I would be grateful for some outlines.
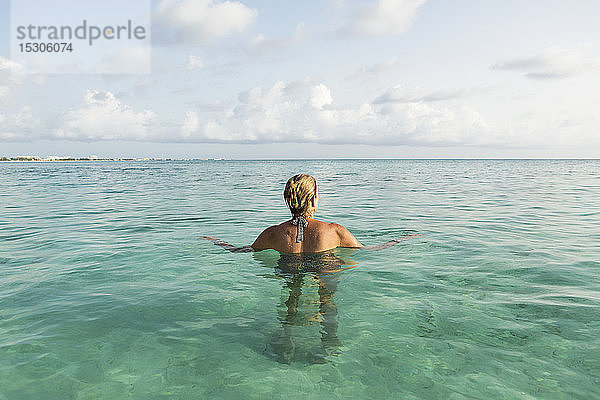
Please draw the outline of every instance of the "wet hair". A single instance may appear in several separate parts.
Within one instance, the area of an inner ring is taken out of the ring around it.
[[[284,198],[293,216],[298,216],[302,215],[310,218],[315,211],[312,206],[311,203],[312,198],[317,195],[317,186],[316,181],[312,176],[305,174],[299,174],[290,178],[287,182],[284,191]]]

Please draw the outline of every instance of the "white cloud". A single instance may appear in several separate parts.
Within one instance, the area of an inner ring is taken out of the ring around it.
[[[15,113],[7,115],[0,113],[0,141],[23,141],[32,138],[32,135],[37,135],[41,134],[38,130],[40,126],[40,121],[34,114],[30,107],[25,106]]]
[[[374,103],[378,104],[391,103],[402,103],[414,101],[419,97],[418,91],[413,88],[408,88],[402,85],[396,85],[385,92],[374,100]]]
[[[19,90],[28,85],[42,85],[45,81],[44,75],[31,73],[25,71],[30,71],[29,65],[26,66],[20,63],[1,57],[0,58],[0,103],[4,108],[8,105],[17,105]]]
[[[137,113],[118,99],[110,92],[101,92],[88,89],[81,104],[65,113],[60,127],[52,132],[52,136],[59,139],[90,141],[101,140],[142,140],[148,138],[149,133],[148,127],[156,115],[151,111],[147,110]]]
[[[600,70],[600,57],[590,55],[588,50],[583,47],[567,49],[556,47],[550,47],[532,56],[517,58],[498,63],[492,66],[492,69],[500,70],[515,71],[523,73],[525,77],[533,79],[543,80],[548,79],[559,79],[577,75],[594,70]]]
[[[11,97],[11,88],[8,86],[0,86],[0,106],[3,106],[9,103],[10,103]]]
[[[336,105],[330,89],[322,83],[316,85],[298,83],[287,85],[280,81],[267,90],[259,87],[240,94],[238,105],[222,110],[201,121],[197,113],[188,111],[181,133],[181,141],[232,143],[278,143],[306,142],[332,144],[415,145],[445,146],[486,144],[491,129],[476,111],[465,106],[435,107],[424,102],[413,102],[382,104],[363,103],[352,107],[341,107]]]
[[[182,128],[182,133],[183,137],[188,137],[194,132],[198,129],[199,123],[199,118],[196,112],[192,111],[187,111],[184,122]]]
[[[203,68],[203,63],[202,58],[198,56],[191,55],[188,57],[187,66],[188,70],[198,70]]]
[[[5,86],[12,84],[19,84],[23,82],[24,74],[24,70],[23,66],[19,63],[13,61],[6,58],[0,57],[0,85]]]
[[[11,95],[12,89],[16,86],[25,82],[25,76],[24,69],[22,65],[6,58],[0,57],[0,104],[8,103]]]
[[[319,84],[319,85],[312,87],[311,92],[310,103],[312,107],[318,109],[322,109],[327,106],[333,103],[333,101],[330,90],[328,87],[323,84]]]
[[[364,64],[358,67],[353,71],[344,77],[344,81],[347,82],[348,87],[354,87],[358,91],[371,97],[377,95],[381,95],[381,88],[389,87],[389,85],[398,80],[398,76],[402,76],[403,71],[408,71],[406,61],[402,61],[396,56],[392,56],[386,60],[370,64]]]
[[[437,90],[429,93],[424,93],[420,90],[416,88],[407,88],[401,85],[397,85],[388,90],[374,100],[375,104],[396,103],[425,102],[429,103],[442,101],[453,100],[488,91],[494,88],[491,86],[487,86],[466,88]]]
[[[419,7],[424,4],[426,0],[378,0],[377,2],[361,8],[356,11],[351,21],[343,30],[344,32],[367,35],[394,35],[401,34],[407,31],[415,20]]]
[[[391,57],[391,58],[382,62],[373,64],[369,66],[363,66],[358,74],[366,74],[370,76],[388,72],[393,71],[405,65],[398,57]]]
[[[306,27],[305,22],[300,22],[289,36],[275,37],[269,37],[261,33],[256,35],[247,42],[246,49],[249,53],[253,54],[260,53],[287,48],[298,44],[304,41],[309,34],[310,29]]]
[[[26,142],[45,138],[78,141],[92,141],[127,140],[144,142],[199,143],[244,143],[257,144],[280,143],[359,144],[382,146],[408,145],[413,146],[485,146],[495,148],[571,146],[597,145],[599,141],[600,120],[592,108],[576,112],[565,109],[550,119],[545,112],[511,119],[501,126],[487,120],[476,110],[457,101],[446,103],[425,100],[418,90],[397,86],[384,92],[378,99],[394,95],[389,101],[369,101],[343,105],[336,101],[335,92],[325,84],[306,79],[288,84],[279,81],[268,87],[256,87],[240,93],[237,100],[216,102],[209,107],[190,108],[179,121],[160,119],[153,111],[133,109],[112,93],[88,90],[80,103],[64,113],[58,122],[47,121],[43,126],[37,118],[39,111],[25,107],[13,113],[0,112],[0,141]]]
[[[565,148],[592,149],[600,147],[600,115],[594,110],[577,110],[562,108],[549,113],[531,112],[515,118],[511,121],[507,136],[518,146],[534,148],[559,147]]]
[[[158,34],[162,40],[169,42],[176,42],[201,43],[209,41],[225,36],[242,32],[254,23],[258,14],[257,10],[249,8],[242,3],[237,1],[191,0],[162,0],[157,4],[153,17],[153,21],[159,29]]]

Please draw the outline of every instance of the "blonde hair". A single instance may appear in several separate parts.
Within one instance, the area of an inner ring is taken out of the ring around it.
[[[311,202],[312,198],[317,195],[317,188],[316,181],[312,176],[305,174],[299,174],[290,178],[287,182],[284,191],[284,198],[293,216],[299,216],[301,215],[311,217],[316,210],[312,207]]]

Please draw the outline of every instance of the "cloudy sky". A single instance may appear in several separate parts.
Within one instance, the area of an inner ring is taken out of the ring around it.
[[[600,2],[596,0],[319,0],[290,1],[244,0],[152,0],[151,74],[32,74],[29,65],[10,59],[10,1],[0,0],[0,155],[36,154],[40,155],[107,156],[262,158],[507,158],[600,157]]]

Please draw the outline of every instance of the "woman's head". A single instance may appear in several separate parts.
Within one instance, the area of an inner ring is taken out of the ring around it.
[[[285,187],[284,194],[284,198],[293,216],[297,216],[301,215],[311,217],[316,210],[318,202],[317,188],[316,181],[312,176],[304,174],[298,174],[289,179]]]

